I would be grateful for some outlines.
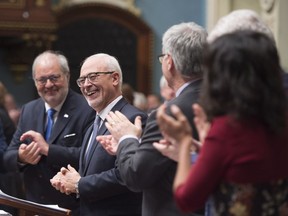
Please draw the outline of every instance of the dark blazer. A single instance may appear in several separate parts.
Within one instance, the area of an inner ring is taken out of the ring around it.
[[[9,144],[11,140],[16,129],[16,128],[5,107],[1,106],[0,107],[0,118],[2,122],[3,127],[3,131],[6,139],[7,144]]]
[[[155,149],[152,144],[163,138],[156,121],[156,111],[153,111],[149,117],[140,143],[135,139],[131,138],[125,139],[119,144],[117,155],[117,164],[123,181],[130,189],[138,191],[143,191],[143,195],[142,216],[175,216],[186,215],[179,212],[173,199],[172,187],[176,170],[176,162],[173,161],[164,156]],[[192,104],[197,102],[199,93],[201,80],[193,82],[185,88],[179,96],[167,103],[168,109],[173,104],[178,105],[188,119],[191,125],[193,125],[193,120],[194,115],[192,111]],[[194,127],[192,131],[196,131]],[[193,135],[197,138],[197,134]]]
[[[62,166],[66,166],[69,164],[77,168],[78,167],[80,148],[84,135],[89,126],[92,124],[95,117],[95,112],[87,103],[83,96],[70,90],[63,105],[53,128],[51,136],[48,142],[50,145],[48,156],[49,157],[43,156],[37,165],[29,165],[21,166],[18,162],[18,150],[21,143],[20,138],[21,135],[29,130],[34,130],[44,135],[46,121],[46,117],[44,101],[40,98],[30,102],[23,106],[22,109],[18,127],[8,148],[4,155],[4,160],[7,170],[18,170],[23,171],[25,189],[26,191],[26,199],[45,204],[57,204],[62,207],[73,209],[75,202],[75,198],[61,193],[51,186],[50,179],[59,171]],[[31,143],[28,139],[26,143]]]
[[[1,119],[0,120],[0,172],[3,172],[4,168],[3,167],[3,155],[7,147],[6,139],[4,134],[3,125]],[[1,189],[2,191],[2,188]]]
[[[116,216],[141,215],[141,209],[142,193],[133,193],[119,183],[119,172],[117,168],[115,168],[115,163],[116,157],[108,154],[99,143],[95,140],[91,148],[92,153],[85,164],[84,153],[94,126],[91,126],[84,138],[81,151],[79,172],[82,177],[81,178],[78,185],[80,197],[80,215],[90,216],[110,216],[114,215]],[[117,110],[124,114],[133,124],[135,117],[139,115],[142,117],[143,123],[145,123],[147,118],[146,114],[128,103],[123,97],[112,109],[113,112]],[[104,121],[98,131],[98,135],[110,134],[104,123]]]

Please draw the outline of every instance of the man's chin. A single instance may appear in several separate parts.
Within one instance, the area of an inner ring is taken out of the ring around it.
[[[46,96],[45,98],[45,102],[49,104],[51,106],[55,106],[59,105],[61,101],[60,100],[58,97],[52,96]]]

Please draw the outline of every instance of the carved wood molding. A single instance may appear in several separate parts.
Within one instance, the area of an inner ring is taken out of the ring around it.
[[[69,7],[81,4],[81,5],[89,3],[100,3],[108,5],[110,5],[121,8],[128,11],[137,16],[139,16],[141,12],[139,8],[136,7],[134,1],[136,0],[60,0],[58,4],[54,6],[53,10],[54,9],[56,11],[60,11],[67,7]]]
[[[137,39],[136,58],[136,65],[137,67],[135,73],[137,73],[137,80],[135,80],[137,88],[137,90],[148,94],[151,89],[152,69],[152,59],[153,35],[151,30],[149,26],[143,22],[140,18],[128,11],[118,7],[112,5],[92,2],[94,3],[76,4],[69,7],[64,7],[61,11],[57,11],[57,21],[59,25],[59,29],[65,26],[78,21],[83,20],[94,20],[101,19],[109,21],[123,26],[135,34]]]
[[[21,81],[34,58],[38,53],[44,50],[53,48],[53,44],[57,43],[58,37],[57,33],[68,25],[78,24],[86,20],[91,21],[94,27],[99,20],[121,32],[131,36],[120,41],[116,36],[117,42],[124,43],[121,47],[122,59],[125,52],[133,48],[135,53],[131,59],[131,51],[129,59],[125,59],[124,67],[129,68],[129,65],[134,64],[133,69],[130,68],[130,83],[136,90],[147,94],[150,92],[152,84],[152,58],[153,36],[152,31],[148,25],[139,17],[140,10],[134,6],[134,0],[60,0],[56,3],[52,4],[53,1],[41,0],[12,0],[0,2],[0,46],[7,49],[7,63],[11,70],[15,74],[15,80]],[[125,47],[125,43],[136,42],[134,45]],[[79,65],[80,61],[73,62]],[[121,65],[123,70],[123,60]],[[109,32],[106,36],[109,37]],[[121,30],[122,26],[124,30]]]

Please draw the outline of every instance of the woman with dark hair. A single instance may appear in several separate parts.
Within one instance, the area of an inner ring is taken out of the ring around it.
[[[160,108],[157,115],[160,128],[170,142],[179,143],[179,160],[173,187],[176,201],[180,209],[186,213],[202,208],[209,197],[210,209],[210,215],[288,215],[288,145],[287,107],[282,77],[282,72],[277,51],[273,41],[264,34],[250,31],[239,31],[234,33],[223,35],[208,45],[204,63],[205,71],[202,93],[200,99],[200,105],[194,105],[195,121],[202,145],[197,145],[191,136],[191,129],[185,117],[176,106],[170,108],[176,120],[165,113],[165,107]],[[199,148],[199,155],[196,163],[192,165],[190,151],[194,144]]]

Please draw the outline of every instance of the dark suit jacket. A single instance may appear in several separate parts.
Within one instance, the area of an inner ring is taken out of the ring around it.
[[[116,157],[108,154],[99,143],[95,140],[91,148],[91,154],[85,165],[84,162],[85,160],[84,155],[89,139],[93,129],[92,125],[84,137],[81,151],[79,172],[82,177],[81,178],[78,185],[80,197],[80,215],[89,216],[87,215],[107,216],[118,215],[116,216],[141,215],[141,209],[142,193],[133,193],[119,183],[119,172],[117,168],[115,168],[115,163]],[[146,123],[147,115],[130,104],[123,98],[112,108],[112,112],[117,110],[124,114],[131,122],[134,122],[135,117],[139,115],[142,117],[143,123]],[[110,134],[104,123],[103,122],[98,131],[98,135]]]
[[[92,124],[95,117],[95,112],[87,103],[83,96],[70,90],[64,103],[59,113],[57,120],[54,125],[50,139],[48,141],[50,145],[48,156],[49,157],[43,156],[37,165],[31,165],[19,166],[18,159],[18,150],[21,143],[20,138],[21,135],[29,130],[34,130],[44,135],[46,120],[45,108],[44,101],[40,98],[30,102],[23,106],[19,122],[18,127],[8,148],[4,155],[5,164],[7,169],[15,171],[18,170],[23,171],[25,189],[26,191],[26,199],[45,204],[56,204],[66,208],[74,208],[75,198],[61,193],[51,186],[50,179],[59,171],[62,166],[66,166],[69,164],[77,168],[78,167],[80,148],[84,135],[89,126]],[[31,143],[28,139],[26,143]]]
[[[142,216],[174,216],[185,215],[178,210],[174,201],[172,189],[176,168],[176,162],[173,161],[164,156],[155,149],[152,144],[163,138],[156,121],[156,113],[154,110],[149,117],[140,144],[136,139],[130,138],[124,140],[120,143],[117,154],[117,162],[123,182],[132,190],[143,191],[143,195]],[[199,93],[201,80],[195,81],[185,88],[179,96],[167,103],[168,109],[173,104],[177,105],[187,117],[191,125],[193,124],[193,119],[192,104],[197,102]],[[196,131],[193,125],[194,130],[192,131]]]
[[[3,167],[3,155],[7,147],[6,139],[4,134],[3,125],[1,119],[0,120],[0,172],[3,172],[4,168]],[[2,191],[2,188],[1,189]]]
[[[0,118],[2,122],[3,127],[3,131],[6,139],[7,144],[9,144],[11,140],[16,129],[16,128],[6,109],[2,106],[0,106]]]

